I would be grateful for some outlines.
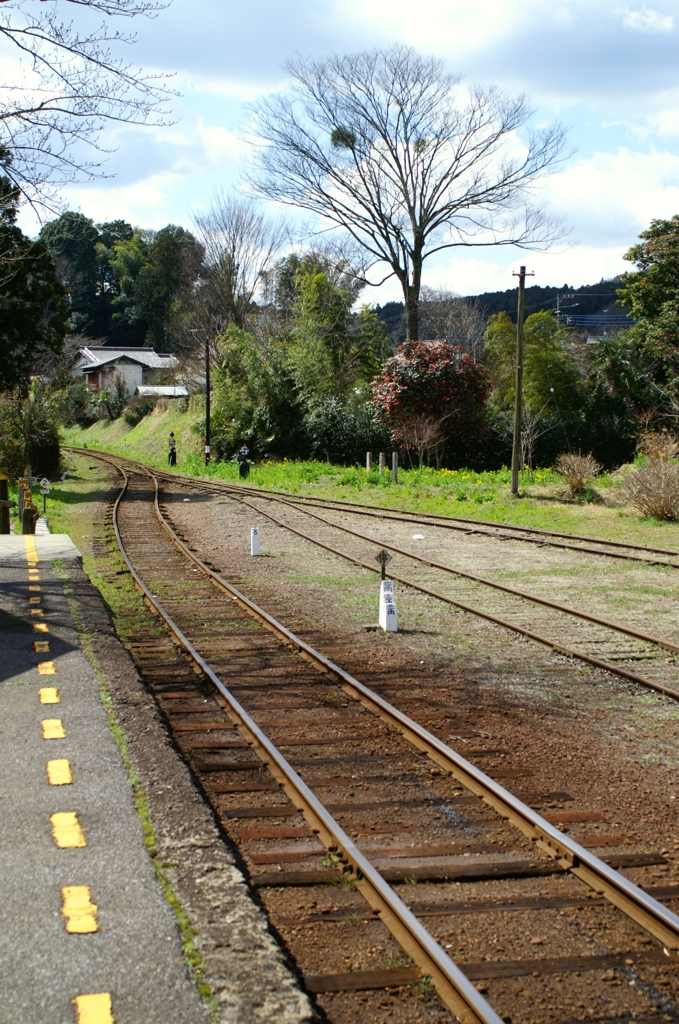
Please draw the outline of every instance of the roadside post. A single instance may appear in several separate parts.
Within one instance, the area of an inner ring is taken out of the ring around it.
[[[392,480],[394,483],[398,483],[398,452],[394,451],[392,454]]]
[[[383,475],[385,470],[385,455],[382,451],[379,454],[379,471],[380,475]]]
[[[366,472],[369,474],[372,470],[372,452],[366,452]]]
[[[0,467],[0,535],[10,533],[10,508],[11,504],[9,498],[9,480],[5,467]]]
[[[386,580],[381,581],[380,588],[379,619],[378,617],[379,626],[385,631],[390,632],[398,632],[398,618],[396,605],[394,596],[393,581],[384,579]]]
[[[30,490],[26,488],[23,505],[22,518],[22,534],[29,535],[35,534],[35,526],[39,514],[32,497]]]
[[[257,527],[251,527],[251,556],[260,556],[260,529]]]
[[[43,496],[43,516],[47,515],[46,514],[46,499],[48,494],[50,490],[51,484],[48,478],[45,477],[40,481],[41,493]]]
[[[385,579],[385,571],[387,565],[393,558],[386,550],[382,549],[376,556],[376,560],[381,568],[381,575],[378,622],[380,627],[385,631],[398,632],[398,619],[394,593],[393,581]]]

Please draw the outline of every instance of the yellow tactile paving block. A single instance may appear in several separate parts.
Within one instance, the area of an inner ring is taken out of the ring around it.
[[[44,661],[37,664],[37,670],[40,675],[51,675],[56,673],[55,665],[53,661]]]
[[[47,762],[46,766],[48,781],[50,785],[65,785],[72,784],[73,780],[72,768],[69,760],[65,759],[55,759]]]
[[[41,721],[41,727],[44,740],[45,739],[61,739],[66,737],[66,733],[61,719],[46,719]]]
[[[45,640],[34,641],[34,649],[36,653],[49,653],[50,649],[50,645],[49,641]]]
[[[41,705],[42,704],[55,704],[60,702],[60,691],[55,687],[41,687],[38,692]]]
[[[33,632],[40,633],[48,633],[49,629],[46,623],[36,622],[32,624]]]
[[[83,830],[78,820],[76,812],[57,812],[50,817],[54,840],[58,848],[78,848],[86,846],[86,842]]]
[[[62,889],[62,915],[67,918],[66,929],[69,933],[82,934],[96,932],[100,929],[96,917],[97,905],[90,901],[90,886],[67,886]]]
[[[112,1005],[110,993],[98,993],[78,996],[73,1001],[76,1007],[77,1015],[77,1024],[115,1024],[114,1018],[112,1014]]]

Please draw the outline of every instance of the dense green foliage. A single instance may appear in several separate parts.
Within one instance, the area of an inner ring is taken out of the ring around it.
[[[583,384],[575,359],[567,347],[570,338],[568,329],[557,323],[552,313],[540,312],[527,316],[524,328],[524,359],[523,392],[525,405],[535,415],[558,408],[569,411],[581,408],[584,396]],[[515,372],[516,328],[505,311],[490,317],[487,328],[484,360],[493,380],[492,405],[499,410],[513,410],[515,397]]]
[[[75,334],[121,346],[153,346],[159,351],[176,351],[182,344],[182,323],[193,287],[198,277],[203,257],[202,247],[185,228],[169,225],[158,232],[133,230],[132,226],[121,220],[97,224],[82,214],[69,211],[44,226],[39,238],[54,257],[60,277],[69,292],[69,326]]]
[[[624,275],[619,297],[629,306],[638,322],[620,338],[604,346],[600,363],[601,373],[612,391],[624,400],[631,414],[640,422],[651,422],[655,419],[675,418],[679,409],[679,214],[668,220],[653,220],[649,228],[640,235],[640,243],[630,248],[623,258],[636,264],[637,270]]]
[[[368,307],[351,312],[361,289],[348,267],[331,267],[328,261],[311,252],[306,259],[293,255],[280,261],[276,270],[275,292],[277,308],[253,322],[250,332],[232,325],[216,341],[218,365],[215,375],[214,413],[211,420],[213,445],[221,458],[230,458],[244,441],[256,457],[320,457],[329,461],[352,462],[363,457],[366,447],[389,444],[388,434],[376,421],[370,401],[370,383],[389,350],[385,327]]]
[[[30,466],[34,476],[46,476],[52,480],[59,474],[60,466],[59,425],[64,419],[64,403],[68,400],[63,388],[43,384],[36,378],[27,392],[17,390],[0,394],[0,465],[6,467],[12,479],[23,475],[26,466]]]
[[[59,353],[66,331],[65,317],[66,311],[65,290],[58,277],[53,260],[44,246],[27,238],[16,224],[19,193],[6,176],[0,176],[0,392],[26,386],[36,358],[41,352]]]

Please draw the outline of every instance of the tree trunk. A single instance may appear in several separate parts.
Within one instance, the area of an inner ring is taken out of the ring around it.
[[[412,341],[419,340],[419,305],[418,298],[413,295],[413,291],[409,286],[405,295],[405,309],[406,331],[407,340]]]
[[[407,341],[414,341],[419,340],[419,300],[421,284],[422,264],[421,246],[416,244],[411,256],[412,264],[411,282],[408,278],[407,269],[404,276],[397,275],[400,279],[404,295],[404,299]]]

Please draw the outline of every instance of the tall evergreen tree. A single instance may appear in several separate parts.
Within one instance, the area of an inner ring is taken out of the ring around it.
[[[60,280],[53,259],[44,244],[28,239],[16,224],[20,191],[4,174],[0,178],[0,392],[27,385],[35,358],[41,351],[61,352],[67,328],[66,290]],[[9,156],[0,154],[0,161],[9,162]]]

